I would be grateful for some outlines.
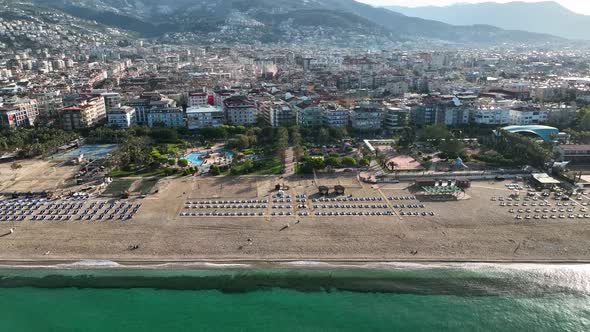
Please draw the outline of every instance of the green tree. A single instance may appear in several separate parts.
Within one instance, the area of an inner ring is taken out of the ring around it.
[[[422,140],[434,140],[437,145],[438,145],[441,140],[445,139],[450,137],[450,133],[449,131],[445,125],[437,124],[438,125],[434,125],[426,126],[422,134]]]
[[[332,156],[328,156],[330,157],[325,158],[325,163],[327,166],[331,166],[337,168],[339,168],[341,165],[341,161],[338,157]]]
[[[368,158],[364,158],[359,161],[359,165],[363,167],[366,167],[370,165],[370,159]]]
[[[186,159],[178,159],[178,163],[177,161],[178,166],[184,168],[188,167],[189,163]]]
[[[299,170],[300,172],[310,174],[308,173],[313,173],[314,170],[319,170],[323,169],[327,166],[326,165],[323,159],[319,158],[311,157],[304,157],[300,166]]]
[[[465,147],[463,142],[459,140],[453,139],[446,139],[446,140],[440,143],[439,148],[442,153],[448,158],[455,159],[463,154]]]
[[[217,176],[221,174],[221,172],[220,168],[216,165],[211,165],[209,170],[209,174],[213,176]]]
[[[236,137],[236,146],[239,150],[243,150],[248,148],[249,146],[250,148],[250,140],[248,136],[243,134],[238,134]]]
[[[357,165],[357,161],[353,158],[349,156],[345,156],[347,157],[342,158],[342,164],[347,167],[353,167]]]
[[[317,135],[317,143],[322,144],[326,144],[329,142],[330,138],[330,133],[328,129],[324,128],[320,128]]]

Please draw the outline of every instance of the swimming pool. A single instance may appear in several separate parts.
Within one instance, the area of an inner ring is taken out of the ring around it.
[[[204,161],[201,157],[202,156],[207,155],[207,153],[205,152],[193,152],[181,158],[188,161],[194,166],[199,166],[203,165]],[[234,154],[229,151],[222,151],[221,154],[224,154],[229,160],[233,159],[233,155]]]
[[[204,160],[199,158],[202,156],[207,154],[206,153],[194,152],[183,157],[183,159],[184,159],[190,162],[192,165],[197,166],[201,166],[204,162]]]

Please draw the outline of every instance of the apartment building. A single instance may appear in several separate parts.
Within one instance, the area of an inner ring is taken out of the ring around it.
[[[382,128],[382,125],[384,113],[382,108],[379,105],[367,104],[365,105],[359,105],[354,108],[350,113],[350,120],[352,128],[360,130],[378,130]]]
[[[234,125],[252,125],[256,123],[258,113],[255,101],[245,96],[233,96],[226,98],[223,102],[224,110],[226,115],[227,123]]]
[[[225,113],[223,108],[209,105],[203,106],[195,106],[187,108],[186,112],[187,122],[188,129],[192,130],[210,127],[217,127],[222,126],[225,122]]]
[[[93,127],[98,124],[106,120],[106,112],[104,100],[102,96],[93,97],[87,98],[74,105],[62,108],[61,112],[62,126],[64,130],[74,130]]]
[[[510,123],[510,110],[506,108],[492,107],[480,107],[473,110],[471,117],[473,123],[480,125],[506,125]]]
[[[150,127],[154,127],[161,126],[169,128],[179,128],[185,126],[184,117],[182,108],[174,107],[152,107],[147,113],[147,125]]]
[[[545,110],[545,111],[535,108],[523,107],[521,108],[511,109],[509,113],[510,121],[510,125],[522,125],[541,124],[547,122],[549,112]]]
[[[265,122],[274,127],[283,126],[287,126],[296,122],[297,112],[294,106],[292,106],[281,100],[274,101],[265,101],[259,104],[260,111],[260,115],[265,121]]]
[[[113,127],[124,128],[128,128],[137,123],[136,115],[136,111],[133,107],[127,106],[122,106],[120,107],[114,107],[107,111],[107,115],[108,125]]]
[[[188,95],[187,100],[187,104],[189,108],[192,107],[200,107],[209,105],[208,101],[209,95],[205,92],[190,92]]]
[[[383,123],[383,128],[389,132],[392,132],[400,129],[408,125],[410,120],[410,109],[406,108],[388,107],[385,111]]]

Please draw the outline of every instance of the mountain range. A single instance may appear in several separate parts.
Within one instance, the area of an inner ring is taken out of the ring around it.
[[[428,19],[410,17],[387,9],[374,7],[351,0],[172,0],[168,1],[152,0],[29,0],[41,7],[61,11],[81,19],[134,32],[145,37],[159,37],[164,35],[189,33],[200,38],[233,38],[242,41],[246,37],[265,42],[290,41],[310,33],[318,33],[328,39],[340,38],[341,42],[355,43],[351,39],[356,34],[379,40],[404,41],[420,40],[425,41],[438,41],[463,44],[535,43],[559,42],[563,39],[551,35],[522,31],[502,29],[488,25],[472,24],[463,26],[450,24]]]
[[[444,23],[461,25],[484,24],[495,26],[503,29],[520,30],[538,33],[549,34],[565,38],[590,40],[590,16],[575,13],[553,1],[533,2],[516,2],[503,3],[489,2],[473,4],[461,3],[448,6],[401,7],[397,6],[390,6],[386,8],[398,13],[413,17],[444,22]]]

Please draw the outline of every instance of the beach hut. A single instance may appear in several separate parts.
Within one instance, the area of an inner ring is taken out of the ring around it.
[[[344,195],[345,191],[345,187],[341,185],[335,185],[334,188],[335,193],[338,195]]]
[[[319,186],[319,191],[320,195],[324,195],[324,196],[329,194],[329,188],[326,186]]]

